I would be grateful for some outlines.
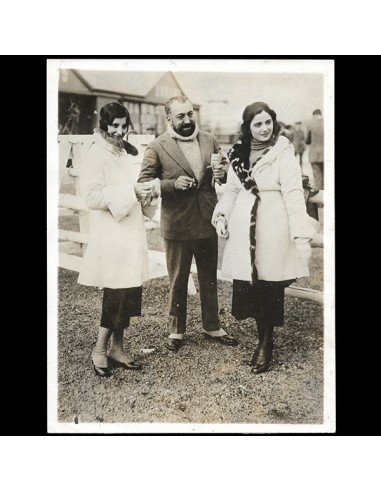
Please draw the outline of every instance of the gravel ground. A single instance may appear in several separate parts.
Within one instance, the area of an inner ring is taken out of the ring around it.
[[[205,339],[202,334],[199,295],[189,296],[187,334],[184,345],[178,353],[169,352],[163,345],[167,335],[166,320],[169,287],[167,278],[160,278],[149,281],[143,291],[143,317],[134,319],[125,336],[125,348],[145,365],[142,372],[125,371],[121,368],[115,369],[112,377],[108,379],[99,378],[92,371],[91,352],[96,340],[101,308],[102,291],[77,284],[78,273],[59,268],[58,338],[58,422],[150,423],[234,423],[319,424],[323,422],[323,307],[312,302],[286,297],[285,308],[285,327],[275,329],[275,347],[272,365],[269,372],[259,375],[252,374],[246,361],[250,359],[258,340],[254,320],[237,322],[230,314],[232,285],[227,282],[218,282],[219,302],[222,326],[240,339],[238,347],[227,347]],[[323,291],[322,272],[323,249],[313,249],[312,277],[297,284]],[[150,249],[161,249],[162,241],[156,231],[149,231]],[[144,354],[141,349],[154,349]],[[196,287],[198,278],[194,275]]]

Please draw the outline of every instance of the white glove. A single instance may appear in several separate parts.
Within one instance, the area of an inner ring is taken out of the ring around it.
[[[311,256],[312,251],[311,250],[311,246],[310,242],[307,242],[303,244],[295,244],[296,248],[296,255],[297,257],[303,264],[308,265],[309,260]]]
[[[151,193],[153,198],[155,198],[160,197],[161,193],[161,187],[159,178],[156,178],[150,182],[152,185]]]
[[[217,235],[221,238],[225,238],[225,239],[229,237],[229,233],[227,229],[227,226],[224,220],[221,219],[217,221],[216,225],[216,229]]]
[[[152,186],[151,182],[145,182],[143,183],[135,183],[134,186],[135,193],[138,201],[143,202],[148,200],[151,196],[151,192]]]

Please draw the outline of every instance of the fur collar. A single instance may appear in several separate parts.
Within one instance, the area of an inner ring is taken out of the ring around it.
[[[111,137],[103,130],[99,128],[95,128],[94,131],[95,141],[106,147],[109,151],[115,155],[122,155],[125,151],[122,141]]]

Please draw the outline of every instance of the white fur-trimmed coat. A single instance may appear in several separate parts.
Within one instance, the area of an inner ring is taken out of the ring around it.
[[[274,147],[257,162],[251,174],[258,186],[260,197],[257,212],[256,235],[256,264],[259,280],[278,281],[309,276],[308,266],[298,259],[294,238],[311,238],[319,231],[319,223],[307,215],[304,199],[300,167],[295,157],[293,147],[285,137],[280,136]],[[226,242],[221,270],[222,274],[236,279],[249,281],[251,277],[250,246],[250,214],[256,197],[244,188],[232,167],[230,165],[225,189],[221,198],[215,208],[211,223],[215,223],[216,215],[222,213],[227,218],[229,237]]]
[[[89,150],[81,167],[80,183],[81,193],[85,198],[86,204],[90,210],[90,240],[84,256],[83,265],[78,278],[78,282],[84,285],[113,288],[127,288],[141,286],[148,277],[148,258],[146,234],[141,204],[137,200],[134,189],[136,175],[128,156],[125,152],[118,153],[106,142],[100,137]]]

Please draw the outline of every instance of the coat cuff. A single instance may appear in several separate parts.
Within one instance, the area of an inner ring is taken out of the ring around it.
[[[290,218],[290,223],[291,239],[295,241],[296,238],[303,238],[307,240],[311,240],[320,230],[320,226],[319,222],[314,219],[306,214],[304,218],[300,220],[295,220],[295,218]]]
[[[122,184],[118,185],[111,185],[107,186],[102,189],[103,195],[106,201],[107,206],[115,220],[119,221],[126,217],[130,212],[133,206],[138,203],[135,193],[134,186],[127,184]]]
[[[161,195],[164,197],[171,197],[173,198],[177,196],[176,191],[174,187],[175,180],[173,179],[169,179],[167,180],[161,180]]]

